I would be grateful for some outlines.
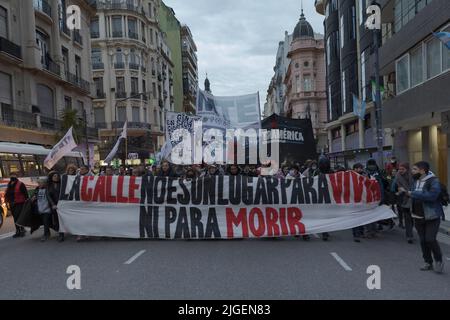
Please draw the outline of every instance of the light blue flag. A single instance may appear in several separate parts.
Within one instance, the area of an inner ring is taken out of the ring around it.
[[[437,33],[433,33],[435,37],[436,37],[441,41],[442,41],[445,46],[450,50],[450,32],[439,32]]]
[[[366,103],[367,102],[363,101],[360,102],[358,98],[354,93],[353,96],[353,111],[356,116],[363,120],[365,119]]]

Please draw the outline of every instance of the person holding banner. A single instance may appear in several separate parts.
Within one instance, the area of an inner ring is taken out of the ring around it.
[[[61,185],[61,178],[58,172],[53,171],[49,173],[48,184],[48,196],[49,200],[52,210],[52,219],[54,230],[59,231],[59,222],[57,210],[57,205],[59,200]],[[64,242],[64,233],[60,232],[58,238],[58,242]]]
[[[50,227],[52,224],[52,206],[50,202],[50,199],[47,187],[48,185],[48,178],[39,178],[38,183],[38,187],[35,189],[34,194],[32,201],[36,203],[37,208],[37,212],[41,218],[44,226],[44,234],[41,239],[41,242],[46,242],[50,237]]]
[[[163,160],[161,164],[161,169],[159,173],[158,172],[158,177],[177,177],[170,164],[169,161],[165,160]]]

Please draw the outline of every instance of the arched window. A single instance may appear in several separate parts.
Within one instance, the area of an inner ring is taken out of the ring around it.
[[[42,116],[53,119],[57,118],[55,116],[54,93],[52,89],[47,86],[42,84],[38,84],[37,87],[37,104],[39,109]]]

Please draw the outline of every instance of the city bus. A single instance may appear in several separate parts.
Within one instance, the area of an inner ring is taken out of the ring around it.
[[[0,215],[3,215],[0,219],[0,226],[1,228],[2,218],[6,217],[7,211],[4,196],[11,172],[15,172],[19,174],[19,179],[25,184],[30,192],[37,186],[37,179],[42,176],[46,176],[48,171],[43,164],[45,159],[51,150],[47,149],[42,146],[23,144],[0,142]],[[56,170],[62,174],[68,164],[76,164],[78,167],[84,164],[81,152],[71,152],[69,155],[60,160],[52,170]]]

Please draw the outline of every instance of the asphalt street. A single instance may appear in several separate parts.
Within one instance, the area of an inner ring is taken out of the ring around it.
[[[418,243],[409,246],[404,239],[403,230],[397,229],[382,233],[378,239],[365,239],[360,243],[353,243],[350,231],[333,233],[330,242],[324,242],[314,235],[309,243],[293,238],[274,240],[192,241],[142,241],[94,239],[78,244],[72,236],[63,243],[58,243],[55,236],[45,244],[40,242],[41,230],[32,236],[20,239],[12,239],[7,231],[8,221],[0,236],[0,299],[200,299],[231,299],[235,300],[262,299],[450,299],[450,238],[441,234],[440,239],[447,264],[446,273],[442,275],[418,270],[423,264]],[[373,265],[379,266],[381,273],[381,290],[371,290],[367,289],[367,268]],[[81,290],[69,290],[66,285],[68,277],[67,268],[73,265],[79,266],[81,273]]]

